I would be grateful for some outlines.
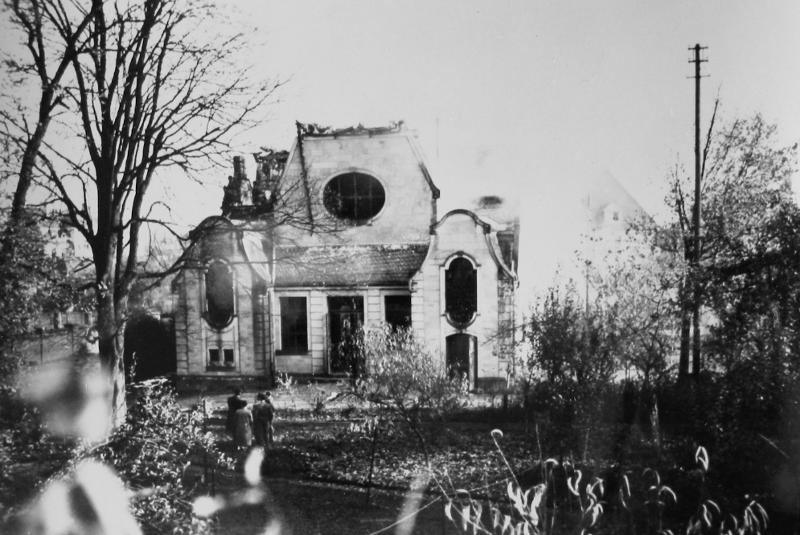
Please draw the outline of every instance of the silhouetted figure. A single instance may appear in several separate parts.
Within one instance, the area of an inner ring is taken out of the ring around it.
[[[237,450],[249,448],[252,444],[253,440],[253,416],[245,400],[240,400],[239,408],[234,412],[234,444]]]
[[[226,430],[232,437],[234,434],[234,416],[237,409],[240,408],[242,400],[241,397],[242,389],[236,386],[233,390],[233,395],[228,398],[227,401],[228,409],[226,421]]]
[[[256,444],[262,446],[267,446],[273,442],[273,430],[274,406],[272,405],[270,392],[259,393],[257,397],[257,401],[253,408],[254,436]]]

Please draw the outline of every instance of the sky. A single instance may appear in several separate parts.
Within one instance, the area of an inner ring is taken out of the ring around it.
[[[697,43],[706,46],[702,84],[702,129],[706,128],[716,95],[720,96],[722,121],[759,114],[778,125],[780,140],[788,145],[800,139],[800,3],[796,1],[572,0],[479,1],[473,0],[324,0],[318,1],[218,0],[233,29],[244,33],[250,44],[244,57],[254,77],[284,80],[258,126],[236,141],[234,151],[247,155],[262,146],[290,148],[296,120],[340,127],[355,125],[380,126],[401,119],[416,133],[436,185],[441,189],[440,212],[468,204],[480,194],[497,194],[517,201],[522,214],[520,279],[539,283],[577,247],[577,231],[584,226],[579,199],[590,184],[605,173],[612,175],[651,213],[662,211],[668,173],[679,163],[693,169],[694,93],[689,47]],[[190,226],[219,211],[221,190],[231,170],[219,170],[202,186],[173,183],[166,192],[179,222]]]
[[[442,191],[439,212],[465,204],[481,194],[498,194],[518,201],[522,216],[520,276],[540,279],[576,247],[576,229],[581,228],[580,194],[604,172],[613,175],[650,213],[663,212],[666,178],[678,162],[693,170],[694,92],[689,46],[705,45],[701,99],[702,130],[707,126],[716,95],[721,99],[720,117],[722,121],[759,114],[778,125],[780,140],[788,144],[800,139],[800,2],[712,1],[472,1],[233,1],[229,3],[230,20],[253,38],[253,73],[287,81],[268,110],[268,120],[251,132],[241,146],[245,154],[262,145],[289,149],[297,120],[341,127],[353,125],[380,126],[401,118],[416,133],[435,181]],[[217,210],[220,196],[215,196],[210,209]],[[215,179],[221,188],[226,176]]]

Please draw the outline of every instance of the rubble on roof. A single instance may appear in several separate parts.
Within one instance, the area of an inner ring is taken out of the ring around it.
[[[388,134],[402,132],[404,125],[404,120],[392,121],[389,126],[377,127],[366,127],[360,123],[358,125],[345,128],[335,129],[329,126],[321,126],[316,123],[303,123],[297,122],[298,130],[300,134],[306,137],[334,137],[357,135],[366,135],[370,136]]]

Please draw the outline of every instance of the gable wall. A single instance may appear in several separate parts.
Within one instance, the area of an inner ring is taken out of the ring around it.
[[[420,168],[419,163],[405,134],[388,135],[303,138],[303,150],[311,193],[313,217],[320,231],[312,235],[306,230],[286,227],[277,229],[282,241],[303,246],[331,244],[425,243],[428,239],[429,227],[435,216],[432,205],[432,192]],[[322,204],[322,192],[329,178],[348,171],[360,171],[374,176],[383,184],[386,194],[386,202],[381,212],[370,224],[358,226],[336,225]],[[306,207],[304,197],[299,150],[296,145],[283,177],[281,191],[291,191],[293,197],[289,202],[289,208],[305,213]]]
[[[506,299],[500,299],[499,290],[501,286],[497,266],[489,251],[483,229],[465,214],[456,214],[449,217],[436,230],[436,235],[432,237],[431,249],[422,268],[415,278],[413,284],[415,292],[412,296],[412,321],[416,336],[423,338],[428,346],[440,352],[441,358],[445,358],[445,338],[460,331],[477,337],[477,370],[478,378],[504,377],[508,354],[499,350],[508,348],[498,342],[498,321],[501,315],[507,316]],[[457,329],[450,324],[444,314],[443,266],[455,253],[464,253],[479,265],[477,277],[478,295],[478,314],[474,322],[463,330]]]
[[[205,307],[204,272],[203,267],[194,267],[183,270],[178,281],[178,305],[175,315],[175,326],[177,365],[177,374],[182,375],[217,377],[234,376],[267,376],[272,372],[268,355],[269,328],[267,303],[265,299],[253,295],[252,288],[255,276],[238,247],[232,245],[237,242],[231,232],[204,241],[200,244],[201,256],[197,261],[201,265],[214,258],[223,259],[231,265],[234,273],[235,316],[228,326],[218,331],[209,326],[203,316]],[[235,367],[230,370],[211,370],[207,368],[209,347],[232,347],[235,352]]]

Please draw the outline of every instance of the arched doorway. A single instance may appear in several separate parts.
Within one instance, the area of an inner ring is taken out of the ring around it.
[[[450,335],[446,339],[446,364],[450,377],[466,377],[469,381],[471,386],[474,382],[477,374],[477,340],[475,336],[464,333],[458,333]]]

